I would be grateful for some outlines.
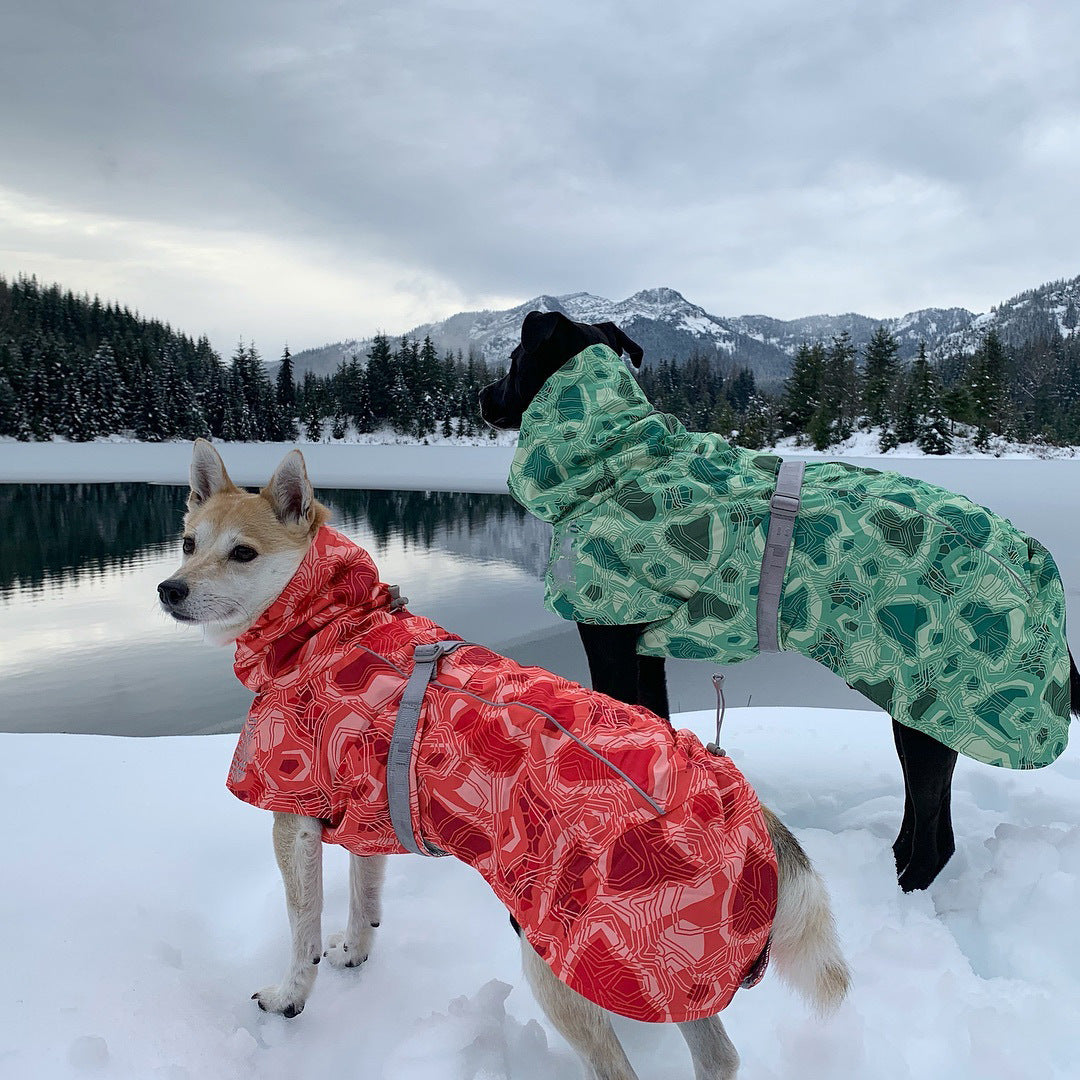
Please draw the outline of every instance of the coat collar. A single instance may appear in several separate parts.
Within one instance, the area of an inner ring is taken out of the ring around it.
[[[387,612],[390,599],[389,587],[380,581],[374,562],[365,550],[334,529],[322,525],[296,572],[279,596],[245,633],[237,639],[234,669],[237,676],[248,689],[258,693],[272,682],[318,658],[320,637],[344,619],[351,628],[369,619],[377,612]]]

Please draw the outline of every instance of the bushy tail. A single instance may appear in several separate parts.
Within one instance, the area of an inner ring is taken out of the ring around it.
[[[1072,656],[1071,651],[1069,651],[1070,671],[1070,710],[1073,716],[1080,719],[1080,673],[1077,668]]]
[[[806,854],[792,834],[772,812],[763,807],[767,827],[777,855],[779,871],[778,907],[772,930],[772,958],[781,977],[807,1000],[818,1013],[824,1015],[834,1010],[846,996],[850,981],[847,965],[841,953],[826,888]]]

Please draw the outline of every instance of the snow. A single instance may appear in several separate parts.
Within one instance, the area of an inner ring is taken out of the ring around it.
[[[881,430],[877,428],[866,431],[856,431],[846,440],[821,451],[815,450],[810,444],[800,445],[798,435],[780,439],[772,451],[782,456],[817,458],[828,460],[879,459],[874,466],[904,472],[903,466],[898,467],[889,463],[899,458],[929,458],[938,460],[1003,459],[1073,459],[1076,455],[1076,447],[1051,445],[1046,443],[1030,444],[1017,443],[998,436],[990,436],[988,450],[978,450],[975,445],[975,429],[956,424],[956,432],[953,437],[953,453],[946,455],[928,455],[915,443],[903,443],[884,455],[880,451]]]
[[[361,1076],[368,1080],[534,1080],[580,1076],[574,1056],[543,1018],[521,979],[517,947],[503,911],[477,874],[457,862],[398,855],[390,863],[382,924],[369,962],[357,971],[322,969],[306,1011],[294,1021],[260,1013],[249,996],[284,972],[289,934],[270,839],[270,816],[236,801],[223,787],[234,736],[140,739],[61,735],[0,735],[0,787],[16,810],[0,899],[7,994],[0,1024],[0,1076],[39,1079],[98,1077],[144,1080],[294,1080],[298,1077]],[[724,743],[766,802],[794,829],[829,885],[854,982],[851,997],[833,1019],[819,1023],[771,975],[756,989],[739,993],[724,1018],[743,1060],[745,1080],[934,1080],[1062,1080],[1076,1076],[1074,1026],[1080,1003],[1080,754],[1073,748],[1048,770],[1019,774],[960,760],[953,792],[958,852],[928,892],[903,896],[897,888],[889,849],[901,812],[899,773],[888,723],[878,714],[806,709],[729,710]],[[617,1027],[642,1080],[690,1080],[689,1058],[675,1030],[620,1021]],[[328,848],[325,935],[340,928],[346,909],[346,860]],[[699,712],[676,719],[708,738],[712,715]]]
[[[518,433],[503,433],[503,445],[494,445],[486,438],[483,445],[439,442],[426,445],[411,443],[215,443],[234,482],[244,487],[265,485],[278,461],[297,444],[301,448],[315,486],[388,490],[442,490],[506,494],[506,480]],[[0,483],[84,483],[145,482],[187,485],[192,451],[190,442],[136,443],[119,441],[24,443],[0,439]]]
[[[300,446],[316,486],[362,489],[456,491],[507,494],[506,480],[517,439],[517,431],[497,432],[497,439],[430,436],[424,444],[386,431],[339,441],[280,443],[215,443],[224,458],[234,482],[243,486],[262,486],[277,463],[294,446]],[[115,437],[86,443],[71,443],[58,439],[45,443],[24,443],[0,437],[0,483],[90,483],[135,482],[187,484],[191,452],[191,442],[139,443]],[[892,464],[898,459],[930,457],[935,460],[1075,458],[1075,448],[1011,443],[995,437],[988,452],[974,449],[972,431],[954,438],[954,454],[937,457],[925,454],[916,444],[903,444],[884,456],[879,450],[880,431],[857,432],[845,442],[820,452],[791,438],[781,440],[773,450],[784,456],[845,460],[904,472],[904,466]]]

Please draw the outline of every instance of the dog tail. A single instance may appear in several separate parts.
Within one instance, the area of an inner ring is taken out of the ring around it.
[[[849,989],[850,979],[848,968],[841,952],[827,892],[821,879],[795,837],[771,811],[763,807],[767,827],[777,856],[779,873],[778,904],[772,931],[772,958],[781,977],[811,1005],[820,1016],[830,1013],[840,1004]]]
[[[1070,672],[1070,711],[1073,717],[1080,719],[1080,676],[1070,650],[1069,652]]]

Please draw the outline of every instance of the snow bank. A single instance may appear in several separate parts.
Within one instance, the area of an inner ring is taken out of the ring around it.
[[[223,785],[233,737],[132,739],[85,736],[0,735],[0,785],[16,810],[0,901],[7,997],[0,1021],[0,1076],[16,1078],[107,1077],[137,1080],[294,1080],[298,1077],[361,1076],[368,1080],[532,1080],[579,1077],[573,1054],[547,1025],[521,981],[516,943],[502,909],[478,875],[453,860],[391,859],[383,922],[370,961],[357,972],[323,968],[306,1012],[294,1021],[260,1013],[248,996],[284,971],[289,930],[270,842],[270,817],[228,796]],[[889,848],[901,810],[899,776],[887,721],[875,714],[787,709],[730,710],[725,728],[729,750],[770,805],[794,828],[829,884],[855,983],[850,1001],[827,1024],[814,1021],[773,976],[736,998],[724,1017],[750,1080],[929,1080],[1064,1080],[1076,1076],[1074,1026],[1080,1003],[1080,755],[1071,749],[1055,767],[1036,773],[1009,773],[960,760],[955,787],[958,852],[928,892],[904,897],[897,889]],[[642,1080],[690,1079],[689,1057],[675,1030],[620,1021],[619,1031]],[[344,854],[327,850],[327,934],[341,927],[347,907]],[[707,737],[712,717],[702,712],[678,718]]]
[[[295,445],[301,445],[311,478],[318,486],[386,490],[437,490],[505,494],[507,476],[513,452],[513,446],[475,445],[364,444],[216,443],[233,480],[241,486],[258,487],[266,483],[278,462]],[[72,483],[145,482],[187,485],[191,455],[191,442],[133,443],[116,441],[27,443],[0,440],[0,483]]]
[[[516,443],[516,432],[500,432],[498,441],[434,440],[428,445],[406,440],[377,442],[375,435],[362,442],[306,443],[216,443],[236,484],[251,487],[263,485],[282,456],[296,445],[301,447],[316,486],[364,489],[455,491],[507,494],[506,479]],[[0,438],[0,483],[36,483],[150,482],[187,485],[191,442],[143,443],[120,441],[24,443]],[[996,460],[1075,459],[1075,448],[1025,446],[1000,441],[989,454],[974,450],[968,438],[964,451],[942,457],[925,455],[915,444],[905,444],[886,455],[878,453],[878,433],[858,432],[843,444],[819,453],[790,439],[782,440],[774,450],[783,456],[839,460],[902,472],[915,472],[914,459],[934,470],[940,463]]]

